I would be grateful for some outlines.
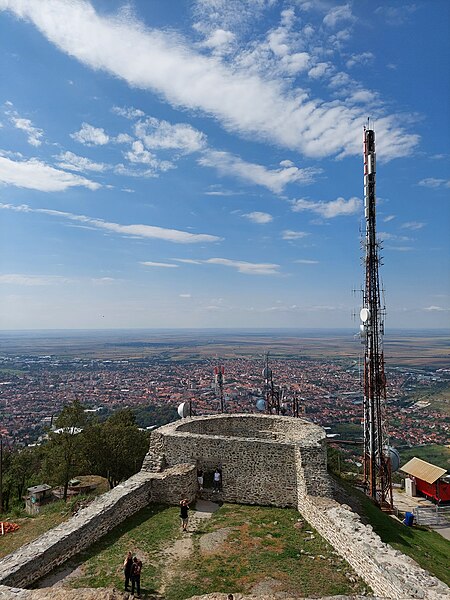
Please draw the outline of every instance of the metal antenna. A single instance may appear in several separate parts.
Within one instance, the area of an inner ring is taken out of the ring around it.
[[[223,413],[225,412],[224,401],[224,393],[223,389],[224,381],[224,375],[225,371],[224,366],[220,365],[214,367],[214,380],[216,393],[219,397],[220,405],[220,412]]]
[[[273,375],[272,371],[269,366],[269,350],[265,355],[265,365],[263,369],[262,373],[264,380],[264,389],[266,406],[266,410],[268,414],[280,414],[280,391],[275,389],[273,381]]]
[[[365,287],[363,293],[363,306],[360,312],[361,323],[360,327],[364,345],[364,419],[363,423],[364,451],[363,459],[364,469],[364,484],[366,492],[381,508],[393,510],[390,449],[385,416],[386,404],[386,381],[384,367],[383,341],[385,308],[381,303],[379,272],[380,259],[379,254],[380,244],[376,237],[376,205],[375,184],[376,168],[375,135],[374,130],[364,127],[364,188],[365,234],[364,246],[365,250]]]

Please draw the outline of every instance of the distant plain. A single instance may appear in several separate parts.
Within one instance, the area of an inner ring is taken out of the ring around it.
[[[351,360],[362,356],[363,348],[356,330],[208,330],[86,330],[0,331],[0,344],[2,355],[51,355],[68,358],[78,357],[86,359],[132,359],[150,357],[157,359],[178,361],[189,360],[203,360],[209,357],[225,359],[234,358],[253,358],[270,350],[272,358]],[[405,331],[396,330],[385,335],[385,361],[387,366],[408,366],[427,369],[450,368],[450,330],[431,330]]]

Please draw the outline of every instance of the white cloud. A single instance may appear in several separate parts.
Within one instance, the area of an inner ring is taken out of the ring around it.
[[[216,168],[221,175],[227,175],[237,177],[242,180],[254,184],[263,186],[275,193],[281,193],[286,185],[290,183],[300,183],[307,184],[314,181],[314,176],[322,171],[319,169],[310,167],[302,169],[294,166],[283,166],[279,169],[271,170],[261,165],[247,162],[236,156],[228,152],[213,150],[206,150],[198,161],[203,166]]]
[[[28,189],[32,189],[47,192],[52,192],[63,191],[71,187],[78,186],[82,186],[92,190],[96,190],[100,188],[100,184],[75,174],[60,170],[50,166],[34,158],[28,160],[16,161],[0,156],[0,183]]]
[[[149,267],[172,268],[177,268],[180,266],[178,265],[169,263],[165,263],[149,261],[141,261],[140,264]]]
[[[124,157],[129,161],[133,163],[142,164],[146,165],[150,168],[152,173],[159,170],[166,171],[174,167],[173,163],[166,161],[161,161],[153,154],[144,148],[143,143],[138,140],[132,143],[130,151],[124,152]]]
[[[361,210],[362,204],[361,200],[357,198],[351,198],[347,201],[342,198],[335,199],[337,200],[327,202],[321,201],[312,201],[300,199],[292,201],[292,210],[295,212],[311,211],[325,218],[332,218],[340,216],[345,216],[357,214]]]
[[[386,215],[388,216],[384,217],[383,221],[385,222],[389,222],[396,218],[396,216],[394,215]]]
[[[131,120],[134,119],[143,117],[146,114],[142,110],[131,107],[125,107],[113,106],[111,110],[116,114]]]
[[[178,295],[180,296],[178,297],[183,298],[190,298],[193,296],[189,293],[183,293]]]
[[[358,54],[354,54],[347,60],[346,65],[348,69],[356,65],[365,65],[370,63],[374,60],[375,56],[372,52],[365,52]]]
[[[333,28],[339,23],[345,21],[352,22],[356,19],[352,14],[351,9],[349,4],[341,5],[333,8],[324,16],[323,23],[327,26]]]
[[[207,264],[213,264],[220,265],[237,269],[238,272],[251,275],[273,275],[278,274],[279,265],[270,263],[252,263],[244,261],[239,261],[222,258],[212,258],[202,261]]]
[[[244,261],[234,260],[222,258],[213,258],[201,260],[174,258],[173,260],[186,264],[193,264],[197,265],[206,264],[212,264],[235,268],[239,273],[254,275],[273,275],[278,274],[279,265],[270,263],[252,263]]]
[[[256,224],[266,224],[272,221],[273,221],[273,217],[269,213],[255,211],[250,213],[245,214],[241,215],[246,218],[250,221]]]
[[[310,265],[319,263],[320,262],[316,260],[304,259],[298,259],[293,262],[300,264],[308,264]]]
[[[322,77],[332,68],[330,64],[325,62],[319,62],[313,67],[308,71],[308,76],[313,79],[317,79]]]
[[[449,312],[450,310],[450,308],[444,308],[439,306],[433,305],[426,307],[423,310],[431,312]]]
[[[108,167],[103,163],[97,163],[85,157],[82,157],[73,153],[69,151],[65,151],[67,152],[62,153],[56,157],[59,161],[57,164],[60,168],[65,169],[71,170],[79,172],[88,171],[102,172]]]
[[[123,225],[118,223],[110,222],[99,219],[67,212],[48,209],[36,208],[32,208],[27,205],[13,205],[0,203],[0,209],[11,210],[17,212],[45,214],[67,220],[85,224],[93,228],[112,232],[127,236],[162,240],[177,243],[199,243],[221,241],[219,237],[207,234],[194,234],[189,232],[142,224]]]
[[[21,118],[17,116],[11,116],[11,120],[14,124],[16,128],[21,130],[27,133],[28,137],[28,143],[35,147],[40,146],[42,142],[43,130],[33,126],[31,120],[25,118]]]
[[[441,187],[450,187],[450,180],[443,179],[437,178],[426,178],[422,180],[417,184],[425,187],[436,188],[443,186]]]
[[[98,128],[91,125],[87,123],[83,122],[81,128],[78,132],[71,134],[71,137],[76,141],[89,146],[102,145],[107,144],[110,140],[109,136],[106,133],[103,128]]]
[[[146,147],[150,149],[171,150],[178,150],[186,154],[199,151],[206,146],[206,135],[197,130],[190,125],[185,123],[170,124],[169,122],[151,117],[140,121],[135,126],[135,135],[142,140]]]
[[[309,233],[301,231],[285,230],[282,233],[282,239],[287,240],[293,240],[302,239],[309,235]]]
[[[422,222],[418,222],[412,221],[413,222],[408,222],[404,223],[401,227],[405,229],[416,230],[422,229],[426,224]]]
[[[226,47],[230,45],[235,39],[235,34],[230,31],[225,30],[220,28],[211,32],[209,36],[201,45],[212,49],[216,51],[222,51]]]
[[[360,133],[366,118],[364,107],[350,106],[344,101],[324,102],[285,85],[273,74],[251,74],[248,70],[225,64],[215,57],[207,57],[191,48],[180,36],[171,32],[148,28],[131,16],[129,11],[114,15],[97,13],[89,2],[78,0],[48,0],[44,3],[30,0],[10,0],[5,6],[20,18],[29,20],[58,48],[93,69],[105,71],[124,80],[132,87],[149,90],[162,96],[174,106],[201,111],[218,120],[225,127],[235,132],[270,141],[313,157],[360,154]],[[399,119],[394,115],[382,116],[373,110],[372,115],[377,116],[378,152],[385,160],[410,154],[419,139],[417,135],[409,134],[397,125]],[[331,26],[341,21],[352,19],[349,5],[333,8],[326,16],[324,21]],[[96,133],[79,134],[89,143],[106,143],[107,135],[101,130]],[[220,24],[223,28],[232,30],[225,24]]]

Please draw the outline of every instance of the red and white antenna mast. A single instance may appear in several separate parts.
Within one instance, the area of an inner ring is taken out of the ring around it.
[[[380,257],[379,256],[380,244],[376,237],[376,202],[375,187],[376,167],[375,134],[368,124],[364,129],[364,176],[365,246],[365,287],[363,293],[363,306],[360,312],[361,324],[361,332],[365,348],[364,357],[364,436],[364,453],[363,457],[364,473],[364,483],[366,492],[381,508],[393,509],[390,450],[385,416],[386,394],[386,381],[384,367],[383,341],[385,308],[381,303],[379,276]]]

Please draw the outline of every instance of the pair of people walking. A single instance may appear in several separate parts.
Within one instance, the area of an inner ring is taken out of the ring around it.
[[[140,579],[142,567],[142,561],[137,558],[135,555],[134,559],[130,550],[125,558],[123,565],[124,569],[125,583],[125,591],[128,591],[130,582],[131,580],[131,592],[133,595],[136,589],[137,596],[140,596]]]

